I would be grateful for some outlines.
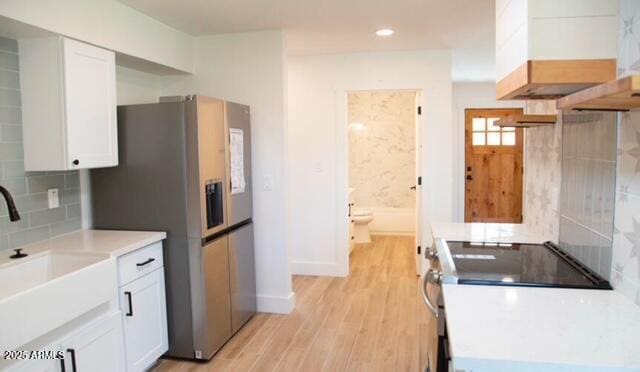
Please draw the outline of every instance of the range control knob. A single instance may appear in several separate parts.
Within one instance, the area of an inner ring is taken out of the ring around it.
[[[427,281],[432,284],[436,285],[440,285],[441,284],[443,279],[443,275],[441,272],[433,270],[434,269],[429,269],[426,274],[427,276]]]

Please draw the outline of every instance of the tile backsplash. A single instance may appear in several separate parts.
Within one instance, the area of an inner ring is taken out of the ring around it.
[[[23,159],[21,113],[21,104],[17,41],[0,37],[0,184],[7,188],[14,198],[22,220],[10,223],[4,200],[0,198],[0,251],[14,248],[68,232],[81,229],[80,189],[78,171],[62,172],[25,172]],[[60,207],[48,210],[48,196],[46,191],[50,188],[59,188]]]
[[[613,247],[611,277],[612,286],[640,305],[640,112],[620,113],[618,134],[617,167],[616,173],[617,179],[615,198],[615,218],[613,234]],[[640,74],[640,1],[634,0],[619,0],[619,32],[618,39],[619,43],[618,70],[619,77],[636,74]]]
[[[619,23],[618,46],[618,57],[617,64],[619,77],[640,73],[640,1],[636,0],[619,0]]]
[[[614,200],[616,176],[616,136],[617,114],[610,112],[571,112],[563,112],[562,139],[562,178],[560,212],[560,232],[559,241],[562,247],[605,278],[610,279],[612,247]]]
[[[619,138],[617,156],[617,187],[615,195],[615,223],[613,232],[613,262],[611,271],[612,285],[640,305],[640,112],[620,114]]]
[[[561,170],[561,142],[562,126],[559,121],[555,126],[547,126],[527,129],[525,133],[525,182],[523,223],[536,233],[541,235],[544,240],[558,241],[559,231],[559,224],[558,203],[560,190]]]

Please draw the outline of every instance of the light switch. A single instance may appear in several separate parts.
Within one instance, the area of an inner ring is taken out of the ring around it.
[[[265,175],[263,178],[263,190],[266,191],[272,191],[273,189],[273,180],[271,176],[269,175]]]
[[[48,206],[50,209],[59,207],[59,193],[57,188],[52,188],[54,189],[48,189]]]

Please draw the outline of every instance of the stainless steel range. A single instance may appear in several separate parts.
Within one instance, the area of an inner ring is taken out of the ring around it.
[[[445,320],[446,314],[441,291],[442,284],[453,285],[481,285],[597,289],[612,290],[610,283],[552,242],[540,244],[484,242],[448,241],[444,239],[435,239],[433,249],[425,251],[425,256],[430,263],[431,267],[423,278],[423,298],[431,313],[429,363],[424,370],[430,372],[444,372],[449,371],[450,354]]]

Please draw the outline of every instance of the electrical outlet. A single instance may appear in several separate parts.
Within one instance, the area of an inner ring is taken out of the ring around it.
[[[52,188],[54,189],[48,189],[48,206],[50,209],[59,207],[59,192],[57,188]]]

